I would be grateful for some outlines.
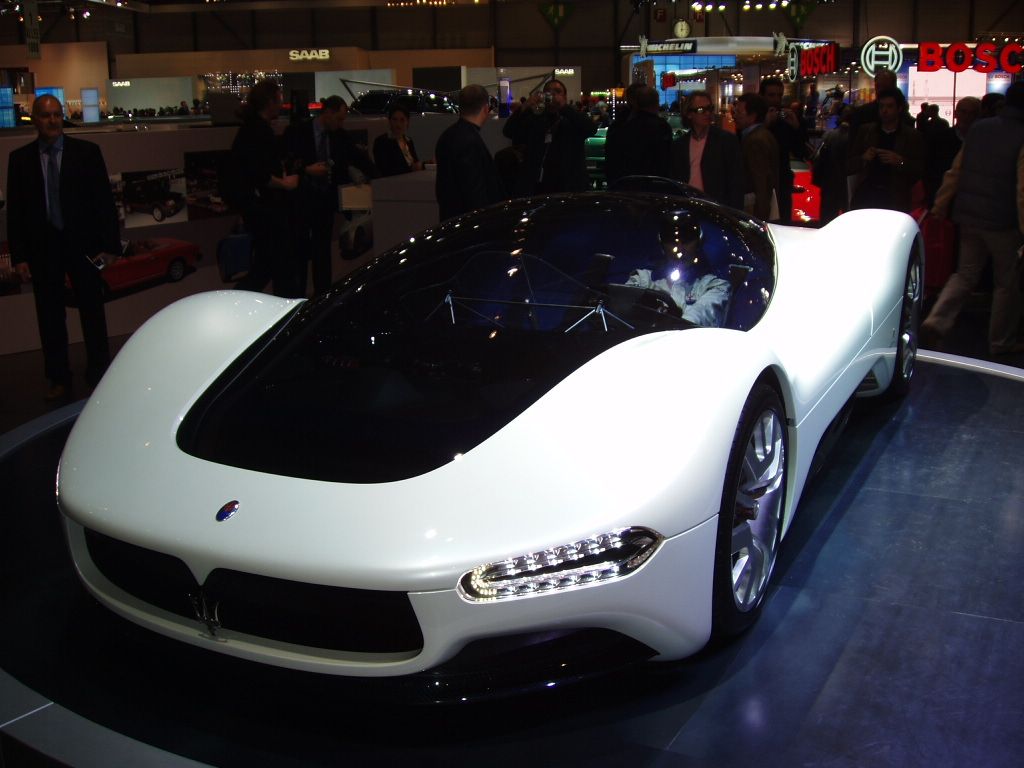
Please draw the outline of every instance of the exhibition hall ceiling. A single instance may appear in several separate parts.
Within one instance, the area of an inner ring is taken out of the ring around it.
[[[486,4],[492,0],[119,0],[87,0],[87,2],[111,6],[115,5],[140,12],[153,11],[159,12],[209,10],[227,9],[246,10],[277,9],[300,7],[309,8],[326,7],[414,6],[477,5]]]

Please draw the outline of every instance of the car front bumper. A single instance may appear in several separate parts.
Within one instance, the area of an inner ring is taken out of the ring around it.
[[[453,589],[407,593],[424,639],[420,649],[394,652],[354,652],[301,645],[216,627],[210,631],[211,612],[204,624],[198,607],[193,618],[156,607],[127,592],[108,578],[90,555],[83,526],[65,517],[66,534],[74,562],[85,587],[108,607],[129,620],[174,639],[253,661],[318,673],[362,677],[385,677],[417,674],[448,662],[473,641],[506,636],[591,629],[609,630],[648,646],[659,659],[678,659],[698,651],[710,638],[713,569],[717,516],[687,531],[664,540],[654,555],[638,571],[618,579],[545,594],[485,602],[469,602]],[[373,614],[352,617],[356,622],[374,622]]]

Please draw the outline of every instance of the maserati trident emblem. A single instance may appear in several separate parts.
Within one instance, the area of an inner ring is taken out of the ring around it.
[[[190,593],[189,596],[196,618],[205,625],[208,633],[211,638],[217,638],[217,632],[221,627],[219,616],[219,602],[209,602],[204,591],[201,587],[198,593]]]
[[[240,505],[238,500],[232,500],[223,505],[216,514],[215,518],[217,522],[223,522],[231,518],[238,510]]]

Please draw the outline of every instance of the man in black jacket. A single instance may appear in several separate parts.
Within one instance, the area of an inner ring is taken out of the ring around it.
[[[584,141],[596,133],[597,127],[588,115],[568,105],[565,84],[553,78],[545,84],[542,93],[532,95],[507,121],[503,131],[507,137],[520,136],[526,142],[526,155],[524,165],[531,175],[524,194],[585,191],[590,185],[586,165]]]
[[[486,89],[478,85],[468,85],[459,93],[460,118],[440,135],[435,148],[437,167],[435,192],[439,207],[440,221],[501,201],[505,194],[492,157],[479,132],[489,117],[490,101]]]
[[[324,100],[319,116],[288,129],[285,137],[288,155],[297,166],[301,179],[293,220],[297,230],[295,246],[298,250],[298,283],[300,295],[305,295],[306,279],[306,262],[311,260],[314,294],[320,294],[331,286],[331,253],[335,215],[338,209],[338,186],[351,180],[348,168],[352,164],[370,179],[379,175],[366,153],[360,150],[342,127],[348,111],[347,103],[340,96],[331,96]]]
[[[103,254],[120,255],[119,223],[105,163],[100,149],[94,144],[63,135],[63,106],[54,96],[44,95],[35,100],[31,115],[38,134],[37,140],[10,153],[8,173],[8,237],[13,261],[23,279],[32,279],[46,376],[51,384],[45,396],[50,401],[66,399],[72,393],[64,299],[65,273],[69,278],[78,306],[87,353],[87,383],[95,387],[110,361],[104,306],[104,287],[100,274]]]
[[[672,176],[697,188],[714,200],[737,209],[743,210],[744,184],[743,159],[739,141],[736,135],[725,131],[713,125],[714,109],[710,95],[705,91],[694,91],[689,96],[686,113],[690,128],[689,133],[675,140],[672,147]]]
[[[791,168],[791,158],[803,160],[806,156],[807,135],[803,125],[797,114],[783,104],[784,86],[780,78],[766,78],[760,85],[760,93],[768,103],[768,113],[763,124],[772,134],[776,140],[779,154],[779,174],[778,205],[781,223],[790,223],[792,214],[792,197],[794,178],[794,173]]]
[[[635,92],[633,109],[629,118],[614,131],[609,130],[605,143],[606,175],[609,185],[624,176],[637,175],[668,176],[670,172],[671,158],[672,130],[667,121],[659,115],[659,92],[651,86],[644,85]]]
[[[290,298],[304,298],[298,279],[299,269],[293,241],[292,212],[295,206],[292,194],[298,189],[300,177],[293,169],[286,169],[284,146],[273,130],[273,124],[280,112],[282,101],[280,87],[273,79],[263,79],[251,88],[242,109],[243,122],[232,143],[226,188],[230,192],[229,203],[240,210],[246,230],[252,237],[252,260],[248,273],[234,286],[240,290],[262,291],[272,280],[274,295]]]

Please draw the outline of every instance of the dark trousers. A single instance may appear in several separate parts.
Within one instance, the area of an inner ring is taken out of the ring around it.
[[[779,192],[777,199],[781,224],[789,224],[792,222],[792,200],[795,175],[789,168],[781,168],[779,176]]]
[[[243,215],[243,223],[252,238],[253,250],[249,272],[234,286],[239,290],[262,291],[269,282],[273,282],[273,292],[275,296],[290,298],[303,298],[304,294],[299,282],[297,262],[299,258],[294,243],[293,231],[288,211],[265,208],[247,210]]]
[[[43,353],[45,375],[54,384],[70,385],[71,373],[68,355],[68,337],[66,323],[65,298],[66,293],[65,274],[69,280],[78,308],[87,354],[86,380],[91,387],[97,384],[109,364],[110,357],[104,306],[104,286],[99,270],[93,265],[85,254],[75,250],[63,233],[48,227],[45,256],[30,263],[37,318]]]
[[[328,290],[332,283],[331,251],[333,243],[332,239],[336,209],[336,190],[331,188],[322,194],[310,194],[302,198],[302,206],[296,217],[298,228],[296,243],[300,251],[299,262],[302,266],[300,277],[302,290],[304,296],[306,284],[306,261],[311,262],[314,294],[318,295]]]

